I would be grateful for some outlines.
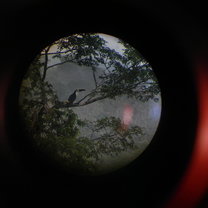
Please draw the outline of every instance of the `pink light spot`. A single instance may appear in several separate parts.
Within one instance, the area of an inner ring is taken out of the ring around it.
[[[123,113],[123,117],[122,122],[124,130],[125,129],[127,129],[130,124],[131,124],[133,115],[133,109],[130,105],[126,105],[124,108]]]

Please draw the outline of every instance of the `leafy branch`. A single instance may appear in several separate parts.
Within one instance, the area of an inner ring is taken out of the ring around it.
[[[143,131],[141,127],[137,126],[126,127],[119,118],[111,117],[104,117],[93,122],[87,121],[85,121],[85,125],[89,130],[89,134],[96,148],[99,150],[100,154],[108,154],[112,155],[117,154],[123,151],[127,151],[128,149],[132,149],[137,148],[136,144],[135,143],[135,139],[137,139],[143,135],[144,135]]]
[[[64,38],[63,38],[56,42],[57,51],[52,53],[49,52],[50,47],[46,48],[44,55],[45,56],[44,71],[42,80],[44,80],[48,69],[67,63],[74,63],[87,66],[92,70],[92,79],[94,83],[94,89],[78,101],[72,104],[65,102],[59,102],[56,106],[57,108],[64,107],[77,107],[87,105],[100,100],[107,99],[105,98],[114,99],[118,96],[126,95],[130,97],[138,99],[144,102],[154,98],[154,96],[158,94],[160,90],[156,79],[151,67],[136,50],[129,45],[122,41],[119,43],[124,45],[123,54],[122,54],[108,47],[105,40],[100,37],[96,34],[82,34],[78,34]],[[48,55],[54,55],[53,58],[59,58],[61,62],[48,66]],[[105,69],[101,75],[97,76],[96,66],[103,66]]]

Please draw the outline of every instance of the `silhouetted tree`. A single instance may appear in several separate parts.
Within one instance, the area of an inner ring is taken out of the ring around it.
[[[45,79],[46,73],[50,68],[70,62],[77,63],[75,64],[91,67],[92,74],[95,85],[94,89],[74,104],[60,103],[56,107],[71,107],[88,105],[99,100],[102,100],[107,98],[114,99],[119,96],[126,95],[130,97],[138,99],[144,102],[154,98],[159,92],[159,88],[158,83],[151,67],[147,61],[132,47],[128,44],[122,41],[119,42],[124,46],[124,50],[122,54],[108,47],[105,40],[96,34],[77,34],[61,39],[53,44],[57,46],[57,52],[49,53],[49,49],[52,45],[43,50],[42,55],[45,56],[42,81]],[[48,56],[52,56],[54,58],[59,58],[61,62],[48,66]],[[96,69],[99,65],[105,69],[102,74],[98,76]]]
[[[95,162],[101,158],[102,154],[117,155],[121,152],[136,148],[134,140],[144,134],[140,126],[130,126],[126,127],[119,118],[111,117],[105,117],[92,122],[88,120],[82,121],[78,117],[73,111],[73,107],[80,107],[86,105],[105,99],[114,99],[117,97],[125,95],[145,102],[151,99],[155,99],[159,93],[159,87],[150,65],[140,56],[138,52],[129,45],[121,41],[120,43],[124,45],[124,50],[122,54],[108,47],[105,40],[96,34],[76,34],[57,41],[45,48],[36,58],[31,65],[23,80],[20,93],[20,112],[24,121],[27,133],[32,136],[35,145],[65,167],[86,173],[92,173],[96,170]],[[94,83],[94,88],[89,93],[73,104],[59,101],[56,93],[52,85],[46,80],[47,72],[50,68],[68,63],[69,62],[90,67]],[[99,132],[90,138],[80,134],[80,128],[87,128],[90,133]],[[59,59],[59,62],[49,66],[49,59]],[[98,76],[97,71],[98,66],[104,67],[103,73]],[[50,52],[51,47],[57,47],[56,52]]]

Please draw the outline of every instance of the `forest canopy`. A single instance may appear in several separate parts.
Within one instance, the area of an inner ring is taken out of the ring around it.
[[[116,157],[122,152],[132,150],[139,148],[134,141],[146,134],[141,127],[136,125],[128,125],[121,120],[123,119],[112,116],[105,116],[94,121],[80,119],[73,109],[85,106],[108,99],[113,100],[125,95],[128,98],[133,98],[145,103],[151,100],[158,102],[160,91],[157,80],[149,63],[132,47],[120,39],[118,43],[122,46],[122,52],[117,51],[109,46],[108,42],[98,34],[83,33],[73,35],[59,39],[42,50],[32,63],[30,67],[25,75],[21,85],[19,102],[20,106],[20,112],[24,121],[27,134],[32,138],[33,143],[55,161],[59,164],[67,169],[84,174],[94,174],[96,171],[96,163],[105,155]],[[79,99],[60,101],[54,86],[46,79],[48,71],[52,69],[68,63],[73,63],[80,66],[87,66],[91,71],[94,88]],[[89,138],[89,136],[83,135],[79,132],[83,128],[88,129],[89,132],[98,132],[95,138]],[[98,73],[98,68],[103,68],[102,74]],[[50,60],[57,60],[51,64]]]

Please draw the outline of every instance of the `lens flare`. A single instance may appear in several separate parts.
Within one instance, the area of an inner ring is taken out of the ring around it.
[[[198,92],[197,90],[198,96],[198,125],[196,135],[196,139],[194,148],[190,163],[186,172],[176,192],[167,205],[166,208],[192,208],[197,207],[197,205],[200,201],[208,189],[208,63],[201,62],[197,68],[197,84]]]
[[[129,105],[127,105],[124,107],[123,116],[122,122],[123,126],[122,125],[123,129],[127,129],[130,124],[131,124],[133,115],[133,108]]]

